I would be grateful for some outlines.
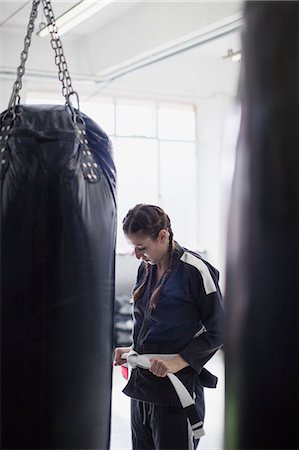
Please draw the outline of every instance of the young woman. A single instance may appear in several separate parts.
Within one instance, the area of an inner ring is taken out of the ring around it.
[[[194,449],[203,433],[204,405],[203,386],[216,388],[217,378],[203,367],[206,363],[223,344],[223,310],[217,270],[195,253],[184,248],[174,241],[169,217],[159,206],[139,204],[129,211],[123,221],[123,230],[128,240],[134,247],[136,257],[141,260],[133,293],[134,307],[133,347],[115,349],[115,365],[123,365],[125,358],[131,368],[131,375],[123,392],[131,398],[131,422],[133,450],[154,449],[158,450]]]

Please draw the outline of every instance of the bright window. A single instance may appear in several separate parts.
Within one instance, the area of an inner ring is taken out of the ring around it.
[[[194,108],[190,105],[181,105],[161,104],[159,110],[158,116],[158,120],[159,138],[164,139],[178,140],[195,141],[195,119]]]
[[[122,220],[130,208],[134,206],[138,203],[147,203],[156,204],[158,197],[158,187],[159,183],[157,166],[158,154],[157,141],[150,139],[116,138],[114,153],[115,162],[117,170],[117,174],[118,222],[117,248],[122,252],[126,251],[128,247],[122,231]]]
[[[82,102],[80,109],[87,115],[100,125],[103,130],[109,135],[115,134],[115,107],[112,101],[105,100],[96,103],[94,102],[92,103]]]
[[[196,184],[196,162],[195,143],[185,142],[162,141],[160,144],[160,190],[162,207],[166,210],[171,220],[175,238],[183,245],[191,249],[195,249],[196,241],[197,219],[196,196],[197,189]]]
[[[141,104],[132,104],[132,102],[126,101],[119,101],[116,106],[116,132],[118,135],[131,136],[141,136],[150,137],[154,136],[155,132],[155,118],[154,109],[153,105]]]

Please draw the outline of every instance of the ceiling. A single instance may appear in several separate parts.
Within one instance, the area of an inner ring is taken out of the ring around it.
[[[71,34],[67,34],[69,38],[75,39],[80,36],[89,34],[95,31],[120,15],[134,7],[140,0],[129,1],[123,0],[119,0],[113,2],[105,8],[83,22],[73,29]],[[23,0],[19,1],[9,0],[0,0],[0,31],[11,30],[18,32],[24,32],[29,19],[32,4],[32,0]],[[78,0],[73,1],[71,0],[68,1],[52,0],[52,6],[55,17],[57,18],[78,3]],[[37,20],[37,25],[41,22],[45,22],[44,16],[42,11],[42,7],[40,4]],[[97,0],[90,0],[96,2]]]
[[[100,90],[107,86],[139,91],[167,92],[190,95],[209,95],[213,92],[225,91],[233,93],[235,80],[235,67],[223,58],[227,53],[229,48],[240,51],[240,30],[236,29],[228,33],[217,32],[218,17],[223,25],[227,19],[233,18],[232,12],[241,11],[243,1],[221,1],[213,2],[178,0],[161,1],[136,0],[132,1],[116,0],[62,36],[69,60],[73,61],[72,73],[77,80],[95,81],[100,84]],[[31,10],[32,0],[20,1],[0,0],[0,77],[8,77],[9,70],[14,75],[17,60],[10,57],[9,53],[16,48],[19,55]],[[26,79],[39,73],[44,79],[46,71],[56,80],[52,56],[48,67],[39,62],[45,51],[44,47],[46,39],[34,39],[40,49],[32,52],[28,61]],[[69,1],[51,0],[56,18],[75,5],[79,0]],[[204,40],[199,44],[202,32],[204,37],[210,29],[219,36]],[[36,29],[40,23],[45,21],[41,4],[39,7]],[[232,75],[234,79],[230,88],[227,81]],[[198,16],[192,18],[192,7]],[[214,62],[220,63],[218,69]],[[213,83],[213,88],[206,85]],[[3,47],[1,52],[1,40]]]

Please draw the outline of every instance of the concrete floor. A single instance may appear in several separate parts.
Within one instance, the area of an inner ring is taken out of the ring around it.
[[[219,450],[223,449],[224,426],[224,359],[222,351],[218,351],[205,367],[218,377],[218,385],[216,389],[205,389],[206,410],[205,427],[204,425],[206,435],[201,440],[198,446],[198,450]],[[127,381],[121,375],[119,367],[114,367],[113,372],[112,407],[111,438],[111,450],[131,450],[130,419],[130,399],[121,392]]]

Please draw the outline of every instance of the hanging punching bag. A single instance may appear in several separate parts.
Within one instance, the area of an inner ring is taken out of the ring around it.
[[[110,141],[101,128],[71,104],[70,98],[77,95],[72,88],[49,0],[44,0],[44,11],[50,25],[51,42],[55,52],[66,106],[20,106],[19,91],[39,1],[34,1],[20,66],[8,109],[0,117],[1,210],[1,449],[108,449],[110,432],[111,370],[113,339],[114,264],[116,225],[115,170],[111,155]]]
[[[298,2],[247,2],[244,15],[241,91],[242,115],[232,199],[228,242],[226,295],[227,323],[226,358],[226,419],[225,448],[230,450],[261,449],[298,449],[298,411],[297,407],[298,391],[298,339],[297,335],[298,273],[298,227],[298,145],[296,133],[296,111],[298,107]]]

